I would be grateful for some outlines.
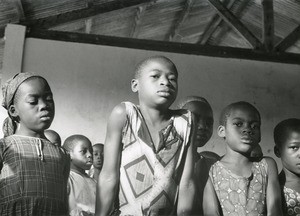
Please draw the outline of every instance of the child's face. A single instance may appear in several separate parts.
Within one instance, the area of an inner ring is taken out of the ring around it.
[[[96,168],[101,170],[103,165],[103,158],[104,160],[103,153],[103,147],[98,145],[94,145],[96,146],[93,146],[93,166]]]
[[[197,147],[201,147],[205,145],[211,137],[213,132],[213,113],[211,109],[206,103],[198,101],[188,102],[184,107],[184,108],[189,110],[195,114],[197,126],[196,141],[196,145]]]
[[[17,94],[18,94],[18,98],[15,103],[15,104],[10,107],[10,111],[13,106],[13,112],[11,112],[12,116],[19,118],[20,127],[25,130],[37,132],[43,131],[48,128],[49,128],[53,120],[55,111],[53,97],[51,90],[47,83],[43,79],[37,78],[39,79],[30,79],[26,81],[20,85]]]
[[[279,149],[280,155],[282,162],[284,168],[297,175],[300,176],[300,132],[298,131],[291,131],[288,135],[286,139],[282,144],[280,148]]]
[[[93,163],[93,151],[91,143],[85,140],[78,140],[75,142],[77,142],[72,151],[70,151],[70,155],[72,160],[73,165],[79,169],[80,170],[89,170],[91,167]]]
[[[260,120],[258,115],[255,111],[250,108],[246,107],[240,107],[231,110],[230,114],[227,118],[226,126],[219,126],[218,131],[219,136],[225,138],[228,146],[230,148],[234,151],[242,153],[250,153],[259,143],[261,139],[260,124]]]
[[[177,94],[177,72],[171,64],[163,60],[157,59],[158,60],[153,60],[144,66],[143,70],[138,78],[132,80],[132,89],[134,92],[138,92],[140,102],[144,103],[150,106],[158,106],[162,105],[167,108],[173,103],[176,98]]]

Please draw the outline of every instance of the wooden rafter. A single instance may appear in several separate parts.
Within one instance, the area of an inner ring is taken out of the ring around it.
[[[251,44],[253,48],[260,48],[261,46],[261,42],[253,35],[251,31],[249,31],[247,27],[229,10],[218,0],[208,0],[211,4],[216,10],[217,12],[226,22],[228,24],[238,32]]]
[[[206,44],[209,39],[215,31],[220,24],[222,23],[223,19],[216,13],[213,17],[209,24],[206,27],[203,34],[202,35],[198,42],[198,43],[203,45]],[[230,9],[234,2],[234,0],[232,1],[228,0],[224,0],[223,4],[227,6]]]
[[[136,10],[136,14],[135,14],[133,26],[131,32],[129,36],[131,38],[137,38],[139,31],[140,24],[141,22],[141,18],[145,12],[147,7],[146,5],[140,5],[142,6],[138,6]]]
[[[266,52],[263,50],[256,50],[240,48],[227,47],[207,45],[194,44],[160,41],[147,40],[143,39],[138,39],[119,37],[97,35],[89,34],[65,32],[58,31],[42,30],[28,30],[26,37],[30,37],[43,39],[65,41],[70,42],[94,44],[100,45],[122,47],[130,48],[135,49],[150,50],[166,52],[199,55],[218,57],[229,58],[243,59],[263,61],[281,62],[285,63],[296,64],[300,64],[300,54],[287,53],[283,52]]]
[[[40,28],[47,29],[57,25],[75,20],[82,19],[104,13],[116,10],[119,10],[128,7],[134,6],[138,6],[140,4],[147,3],[150,1],[148,0],[132,0],[128,1],[120,0],[113,0],[99,5],[87,4],[85,8],[79,10],[75,10],[70,12],[63,13],[58,15],[51,16],[44,18],[40,19],[28,20],[25,21],[20,23],[20,24],[28,26],[28,27],[42,29]]]
[[[91,33],[92,28],[93,24],[93,19],[91,18],[89,18],[85,20],[85,33]]]
[[[297,27],[286,37],[275,46],[275,50],[278,51],[284,51],[294,44],[295,44],[296,41],[300,39],[300,25]]]
[[[186,0],[184,7],[179,16],[177,20],[176,21],[175,25],[173,27],[169,36],[169,41],[173,41],[173,40],[178,33],[180,29],[180,27],[185,21],[195,1],[196,0]]]
[[[12,2],[15,6],[17,10],[19,18],[19,20],[24,20],[25,18],[23,7],[21,0],[13,0]]]
[[[239,5],[238,5],[236,10],[235,17],[240,18],[242,15],[243,11],[244,11],[251,0],[242,0]],[[224,36],[229,30],[230,32],[231,26],[229,25],[223,25],[221,30],[218,34],[214,39],[215,44],[219,44],[219,42]],[[224,24],[223,23],[222,21],[220,25]]]
[[[262,30],[263,30],[262,34],[263,38],[263,47],[264,47],[266,51],[272,51],[274,47],[274,17],[273,4],[273,0],[262,0],[263,18],[263,26]]]

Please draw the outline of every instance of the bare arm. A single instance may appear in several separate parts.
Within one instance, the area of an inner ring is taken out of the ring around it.
[[[280,187],[278,179],[278,172],[276,162],[271,158],[268,157],[264,159],[267,161],[268,167],[268,175],[267,194],[267,202],[266,200],[267,206],[267,215],[270,216],[281,216],[283,215],[282,210],[281,196]]]
[[[107,216],[111,210],[114,200],[116,194],[117,188],[119,182],[119,178],[120,162],[122,147],[121,143],[122,139],[122,129],[125,123],[126,119],[126,112],[124,104],[118,104],[113,110],[109,118],[104,148],[104,161],[103,168],[100,174],[97,185],[96,202],[96,211],[95,216]]]
[[[221,215],[220,210],[219,202],[215,191],[212,183],[210,177],[209,177],[204,188],[203,197],[203,205],[202,203],[203,211],[203,215],[206,216],[217,216]]]
[[[196,148],[194,145],[195,132],[194,125],[193,125],[191,133],[190,141],[186,155],[184,167],[179,186],[179,191],[177,209],[177,215],[191,215],[192,210],[194,201],[196,188],[195,184],[194,173],[195,160]]]

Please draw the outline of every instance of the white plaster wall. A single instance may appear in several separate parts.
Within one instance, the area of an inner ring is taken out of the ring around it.
[[[172,59],[178,67],[179,73],[179,89],[178,100],[189,95],[197,95],[205,97],[211,104],[214,110],[215,122],[215,129],[212,139],[203,149],[212,150],[220,154],[224,154],[224,142],[215,134],[221,109],[230,103],[243,100],[253,103],[261,111],[262,121],[262,139],[261,144],[264,154],[274,157],[278,162],[273,153],[273,137],[272,132],[275,125],[280,121],[286,118],[295,117],[300,118],[300,65],[294,65],[245,60],[232,59],[167,53],[96,45],[44,40],[29,38],[25,42],[25,46],[23,58],[23,71],[34,71],[45,77],[49,82],[53,92],[56,105],[56,116],[51,128],[60,133],[63,141],[69,136],[76,133],[83,134],[90,138],[92,142],[104,142],[108,116],[115,105],[126,100],[137,102],[137,96],[131,92],[130,83],[135,65],[141,60],[148,56],[162,54]],[[2,76],[6,78],[13,75],[7,73]],[[2,119],[4,114],[3,108],[0,112]]]

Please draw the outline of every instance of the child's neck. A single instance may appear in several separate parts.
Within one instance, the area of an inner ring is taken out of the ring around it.
[[[236,174],[240,176],[248,177],[251,175],[252,171],[252,167],[253,163],[250,159],[250,157],[247,157],[247,156],[235,151],[234,151],[228,147],[227,148],[226,154],[222,157],[221,162],[232,171]]]
[[[86,174],[85,171],[85,169],[83,169],[75,165],[71,162],[71,164],[70,168],[74,171],[84,175]]]
[[[160,109],[150,108],[144,104],[140,104],[140,110],[144,118],[147,122],[147,123],[153,125],[151,126],[159,125],[164,122],[167,121],[169,121],[171,116],[170,111],[169,109]]]
[[[19,126],[16,131],[15,134],[18,135],[33,137],[40,138],[45,138],[44,131],[37,131],[39,132],[31,130],[30,130],[26,128]]]
[[[283,173],[281,173],[280,172],[281,178],[283,174],[284,176],[284,182],[283,182],[286,187],[293,189],[300,193],[300,176],[292,172],[284,167],[283,168]]]
[[[94,167],[94,171],[93,178],[98,181],[98,178],[100,174],[101,171],[102,170]]]

